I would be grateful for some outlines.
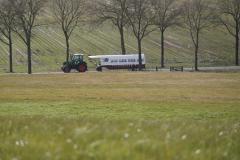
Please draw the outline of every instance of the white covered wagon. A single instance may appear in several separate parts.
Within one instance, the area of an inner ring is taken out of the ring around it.
[[[121,69],[129,69],[134,70],[138,68],[139,68],[139,55],[137,54],[132,54],[130,55],[105,55],[89,56],[90,59],[93,59],[98,61],[97,67],[97,71],[102,71],[103,68],[110,69],[110,70]],[[145,56],[146,55],[142,54],[142,64],[141,68],[145,69],[146,61]]]

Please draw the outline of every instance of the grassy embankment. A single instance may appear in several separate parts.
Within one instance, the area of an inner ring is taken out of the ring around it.
[[[33,53],[33,71],[36,72],[55,71],[59,71],[61,65],[65,59],[65,44],[64,37],[60,28],[56,25],[51,25],[47,26],[40,26],[34,30],[33,45],[32,43]],[[98,54],[115,54],[120,52],[120,39],[118,31],[114,29],[111,25],[105,23],[105,25],[96,29],[92,29],[87,25],[75,31],[71,38],[71,53],[82,52],[87,55],[89,54],[93,55]],[[217,66],[234,65],[234,38],[230,36],[224,28],[218,27],[217,27],[204,31],[201,37],[201,41],[199,58],[200,60],[200,66]],[[191,67],[193,64],[194,49],[187,30],[180,28],[172,28],[166,32],[166,62],[167,66],[174,65],[182,65],[186,67]],[[159,66],[160,60],[160,33],[156,31],[146,38],[143,43],[143,51],[146,55],[147,59],[147,67],[152,67]],[[20,39],[14,36],[14,67],[15,72],[26,72],[27,67],[26,62],[27,58],[25,46]],[[8,49],[4,44],[0,44],[0,72],[8,72]],[[136,40],[130,31],[126,31],[125,34],[127,51],[130,53],[137,53],[137,45]],[[45,24],[48,18],[40,20]],[[93,64],[89,63],[89,66],[94,68]]]
[[[240,89],[239,85],[240,77],[239,73],[173,73],[89,73],[85,74],[55,75],[0,75],[0,159],[102,159],[134,159],[138,160],[153,159],[173,159],[206,160],[215,159],[238,160],[240,156],[239,150],[240,146]]]

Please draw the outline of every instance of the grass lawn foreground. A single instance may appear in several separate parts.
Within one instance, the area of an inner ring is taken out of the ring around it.
[[[65,160],[69,159],[110,160],[240,160],[240,73],[150,73],[106,72],[108,73],[64,74],[48,74],[28,75],[20,74],[12,75],[4,74],[0,75],[0,160],[26,160],[30,159],[41,160]]]

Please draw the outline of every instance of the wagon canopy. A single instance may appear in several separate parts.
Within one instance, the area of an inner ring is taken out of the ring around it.
[[[101,65],[105,66],[110,65],[138,65],[139,63],[139,55],[137,54],[130,54],[128,55],[103,55],[89,56],[90,59],[99,59],[101,64]],[[142,63],[144,66],[146,62],[145,60],[145,56],[146,55],[142,54]]]

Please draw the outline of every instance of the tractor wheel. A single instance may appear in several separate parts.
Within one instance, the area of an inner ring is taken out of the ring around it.
[[[80,64],[78,70],[80,72],[86,72],[87,71],[87,67],[86,64]]]
[[[64,73],[70,73],[71,72],[71,68],[67,66],[64,66],[62,69]]]

